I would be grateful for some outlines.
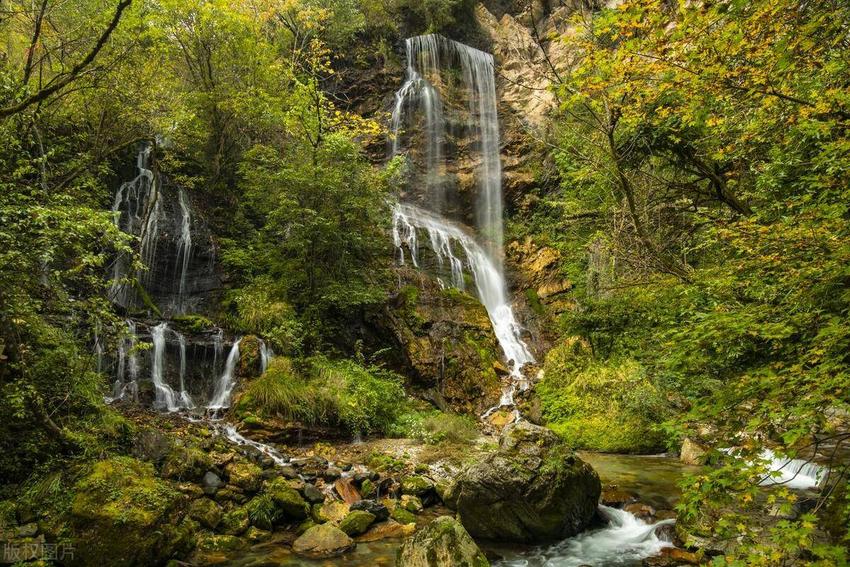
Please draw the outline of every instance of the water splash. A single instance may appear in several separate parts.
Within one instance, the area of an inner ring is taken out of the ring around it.
[[[550,546],[536,548],[526,553],[512,554],[507,558],[494,564],[499,567],[579,567],[584,565],[605,566],[640,564],[642,560],[656,555],[664,548],[674,545],[658,535],[658,528],[676,523],[671,519],[649,524],[623,510],[600,505],[598,509],[599,513],[608,523],[607,527],[587,531]]]
[[[118,346],[116,379],[113,385],[112,397],[108,398],[108,402],[124,399],[127,395],[134,401],[138,401],[138,380],[140,367],[136,350],[137,338],[136,324],[131,320],[127,320],[127,336],[121,339]]]
[[[517,386],[522,387],[526,384],[522,374],[522,366],[535,360],[521,337],[522,329],[515,317],[508,297],[506,285],[501,273],[489,254],[466,232],[458,226],[432,213],[411,205],[398,204],[393,211],[393,239],[400,251],[406,246],[416,266],[418,262],[419,232],[427,233],[430,247],[440,263],[448,262],[451,267],[453,284],[460,288],[464,279],[463,266],[468,266],[472,274],[479,299],[487,311],[497,339],[507,360],[513,380],[503,393],[500,405],[512,405],[514,392]]]
[[[178,290],[176,302],[176,313],[184,313],[186,309],[185,301],[187,273],[189,268],[192,252],[192,239],[191,226],[192,222],[191,211],[185,191],[179,187],[178,195],[178,199],[181,212],[181,217],[180,236],[177,243],[176,263],[175,268],[180,270],[178,282]]]
[[[155,395],[154,408],[171,412],[179,410],[174,390],[164,381],[165,361],[165,351],[166,345],[165,334],[168,329],[168,324],[163,322],[153,328],[151,333],[153,345],[152,358],[151,377],[155,390]]]
[[[207,408],[214,413],[222,409],[228,408],[230,404],[232,391],[235,385],[235,372],[240,353],[239,348],[241,338],[234,342],[229,353],[225,363],[225,367],[218,381],[215,393]]]
[[[180,390],[178,394],[178,405],[183,408],[190,409],[194,408],[195,405],[185,386],[185,379],[187,362],[186,349],[186,341],[184,336],[180,333],[175,331],[178,342],[180,354],[179,379],[179,384]]]

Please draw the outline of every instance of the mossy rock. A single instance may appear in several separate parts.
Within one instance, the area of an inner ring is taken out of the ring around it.
[[[228,553],[242,550],[247,547],[247,542],[240,538],[232,535],[218,534],[211,534],[205,533],[198,537],[197,547],[200,551]]]
[[[191,503],[188,511],[189,517],[198,522],[203,526],[209,529],[215,529],[222,520],[223,512],[222,508],[216,503],[208,498],[199,498]]]
[[[180,521],[183,496],[154,475],[153,465],[128,457],[115,457],[97,463],[76,483],[70,513],[70,522],[75,550],[72,565],[100,565],[121,566],[158,564],[186,552],[191,547],[194,523]]]
[[[489,563],[485,556],[461,524],[453,518],[446,516],[437,518],[404,542],[398,553],[396,565],[400,567],[488,567]]]
[[[250,519],[247,509],[243,507],[237,507],[223,515],[220,523],[218,527],[218,531],[224,534],[231,535],[242,535],[250,527]]]
[[[293,550],[296,554],[312,558],[328,558],[342,555],[355,547],[354,541],[346,534],[339,529],[329,524],[320,524],[310,528],[293,543]]]
[[[312,518],[308,518],[298,525],[296,529],[296,534],[300,536],[301,535],[314,526],[318,525]]]
[[[399,506],[404,509],[412,513],[418,513],[423,510],[423,506],[422,502],[420,498],[411,494],[403,494],[399,502]]]
[[[369,479],[365,479],[361,484],[360,488],[360,492],[361,496],[365,499],[373,498],[377,494],[377,490],[375,484]]]
[[[195,314],[185,314],[172,317],[172,320],[180,330],[190,333],[197,334],[210,330],[214,327],[214,323],[209,319],[201,315]]]
[[[422,497],[434,491],[434,483],[426,477],[413,475],[404,477],[401,482],[401,490],[402,494],[406,494]]]
[[[394,507],[390,513],[391,518],[402,524],[411,524],[416,522],[416,518],[414,514],[404,509],[399,506]]]
[[[375,520],[376,516],[369,512],[361,510],[353,510],[339,524],[339,529],[348,535],[353,537],[365,533]]]
[[[260,343],[260,339],[254,335],[244,336],[239,345],[239,363],[237,373],[240,377],[246,378],[259,376],[261,368]]]
[[[297,490],[289,485],[285,479],[279,477],[266,484],[265,492],[272,500],[276,507],[285,518],[290,520],[299,521],[306,519],[309,515],[310,509],[308,504]]]
[[[226,468],[229,483],[232,484],[249,493],[255,493],[259,491],[263,480],[261,468],[251,463],[230,463]]]
[[[211,469],[213,465],[211,457],[204,451],[196,447],[177,447],[167,456],[162,468],[161,473],[164,478],[179,480],[186,480],[195,482],[199,482],[207,471]]]

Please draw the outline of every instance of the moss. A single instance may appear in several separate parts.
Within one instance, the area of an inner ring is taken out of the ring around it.
[[[664,419],[668,409],[660,392],[652,383],[642,366],[630,359],[603,365],[592,364],[579,343],[571,343],[547,356],[542,383],[537,387],[547,425],[573,447],[608,452],[644,453],[664,450],[667,440],[659,425]]]
[[[401,489],[402,493],[417,496],[423,496],[434,490],[434,486],[433,482],[426,478],[421,476],[405,476],[401,482]]]
[[[223,515],[218,528],[221,533],[232,535],[241,535],[249,528],[250,522],[248,511],[245,507],[237,507]]]
[[[525,291],[526,298],[531,309],[537,315],[544,315],[545,309],[539,298],[536,289],[530,288]]]
[[[159,563],[188,546],[194,523],[176,523],[182,496],[167,484],[154,476],[153,466],[128,457],[116,457],[96,463],[91,469],[75,486],[71,509],[71,522],[75,537],[76,557],[83,564],[99,564],[122,565]]]
[[[214,323],[209,319],[201,315],[195,314],[185,314],[172,317],[172,320],[181,331],[198,334],[211,329],[214,327]]]
[[[166,478],[180,480],[200,481],[205,473],[212,468],[213,464],[209,454],[197,447],[177,447],[167,456],[162,468],[162,476]]]
[[[204,534],[198,540],[198,550],[210,552],[230,552],[242,550],[247,547],[247,543],[240,538],[232,535]]]
[[[265,492],[272,500],[282,516],[292,520],[303,520],[308,517],[310,509],[308,505],[299,492],[290,486],[281,476],[266,484]]]
[[[414,514],[404,509],[397,505],[391,512],[391,517],[398,522],[402,524],[410,524],[416,522],[416,518]]]
[[[375,520],[375,515],[367,511],[361,510],[353,510],[339,523],[339,529],[351,537],[365,533]]]
[[[226,467],[229,482],[247,492],[255,492],[259,491],[262,481],[262,469],[256,465],[249,463],[232,463]]]
[[[210,529],[215,529],[221,521],[223,512],[221,506],[208,498],[199,498],[191,503],[188,511],[190,518],[198,522],[203,526]]]

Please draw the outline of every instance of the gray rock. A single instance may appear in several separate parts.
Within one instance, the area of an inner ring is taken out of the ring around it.
[[[215,473],[211,471],[207,471],[204,475],[201,483],[204,493],[209,496],[213,495],[221,488],[225,485],[224,481]]]
[[[350,506],[351,511],[358,510],[363,510],[371,513],[375,516],[377,523],[388,519],[390,515],[387,506],[374,500],[361,500],[355,503]]]
[[[459,520],[472,536],[494,540],[531,543],[561,539],[574,535],[586,528],[595,515],[601,490],[599,478],[595,471],[580,459],[550,430],[525,422],[519,422],[506,427],[501,436],[499,449],[461,471],[455,483],[446,490],[444,503],[457,510]]]
[[[307,529],[293,544],[292,548],[295,553],[304,556],[314,558],[327,558],[341,555],[355,547],[354,541],[340,529],[328,524],[320,524]]]
[[[488,567],[489,563],[484,555],[461,524],[449,516],[443,516],[437,518],[405,541],[399,551],[396,563],[397,567]]]
[[[302,493],[305,499],[311,504],[320,503],[325,500],[325,496],[315,485],[311,484],[306,484],[303,489]]]

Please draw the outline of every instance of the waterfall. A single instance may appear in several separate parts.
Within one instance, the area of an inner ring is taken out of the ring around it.
[[[136,326],[133,321],[127,319],[127,337],[121,339],[118,346],[116,378],[113,387],[112,396],[109,401],[122,399],[129,394],[136,401],[138,396],[138,385],[139,367],[138,356],[136,352],[137,337]]]
[[[164,322],[153,328],[152,333],[153,347],[151,373],[151,379],[155,388],[155,396],[154,407],[157,409],[165,409],[170,412],[178,410],[175,393],[171,387],[164,381],[165,361],[165,350],[166,344],[165,337],[165,333],[168,329],[168,324]]]
[[[499,129],[493,55],[434,34],[409,38],[406,42],[407,66],[405,82],[396,94],[392,115],[390,153],[394,156],[402,150],[402,129],[405,119],[419,113],[424,116],[425,156],[425,198],[423,207],[405,203],[396,205],[393,212],[393,240],[399,254],[399,262],[405,264],[405,247],[415,268],[419,266],[419,232],[427,233],[428,241],[440,267],[448,263],[453,286],[465,290],[464,267],[471,271],[479,299],[487,311],[496,336],[510,368],[511,381],[503,391],[500,405],[512,405],[515,387],[528,385],[522,374],[522,366],[535,360],[521,337],[522,329],[513,313],[502,268],[503,240],[501,172],[499,150]],[[467,100],[469,116],[467,124],[479,158],[476,170],[478,193],[475,204],[475,226],[477,238],[446,218],[445,172],[448,161],[444,150],[446,126],[444,108],[439,87],[449,82],[441,77],[452,66],[460,68],[460,82]]]
[[[235,375],[236,365],[239,359],[239,345],[242,339],[238,339],[233,344],[226,361],[224,370],[218,381],[214,395],[207,408],[214,411],[229,407],[231,393],[235,384]]]
[[[818,487],[827,476],[827,468],[803,459],[789,459],[777,456],[773,451],[766,449],[759,456],[768,462],[769,476],[762,480],[760,484],[764,486],[781,485],[794,489],[813,489]]]
[[[185,338],[182,334],[175,331],[178,341],[180,353],[179,382],[180,390],[178,396],[178,405],[187,409],[191,409],[194,408],[194,404],[189,393],[188,392],[185,387],[185,379],[187,358],[186,355],[186,343]]]
[[[270,363],[274,356],[274,353],[271,348],[267,346],[265,342],[261,338],[259,342],[260,348],[261,373],[265,373]]]
[[[147,267],[152,265],[156,255],[156,246],[159,236],[161,219],[163,215],[163,209],[158,190],[155,173],[148,167],[152,146],[147,144],[140,148],[137,158],[137,167],[138,173],[135,178],[120,185],[116,193],[111,210],[115,226],[126,233],[140,236],[140,256]],[[127,258],[119,257],[114,261],[110,296],[115,303],[124,307],[131,306],[135,297],[134,290],[123,281],[129,275]],[[137,274],[140,280],[145,282],[149,276]]]
[[[180,269],[176,310],[177,313],[184,313],[186,308],[185,303],[186,279],[192,252],[191,220],[191,210],[184,190],[180,188],[178,193],[178,197],[181,214],[181,219],[180,236],[177,245],[177,251],[175,269]]]
[[[224,339],[223,330],[219,329],[214,338],[214,355],[212,368],[214,373],[218,367],[218,362],[223,355],[223,345]]]

